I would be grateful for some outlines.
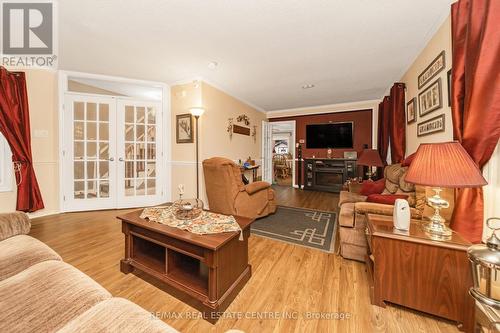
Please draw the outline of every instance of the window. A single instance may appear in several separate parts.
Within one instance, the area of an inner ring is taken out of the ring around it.
[[[274,149],[275,153],[280,154],[286,154],[289,152],[288,141],[289,140],[274,140]]]
[[[11,152],[9,146],[7,142],[2,134],[0,134],[0,192],[6,192],[12,190],[13,180],[13,176]]]

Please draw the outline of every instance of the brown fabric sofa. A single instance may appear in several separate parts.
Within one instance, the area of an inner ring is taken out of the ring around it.
[[[43,243],[27,235],[30,230],[30,221],[25,213],[11,213],[9,214],[0,214],[0,310],[0,332],[152,332],[177,332],[175,330],[140,307],[124,299],[114,298],[111,294],[89,277],[72,266],[63,262],[60,256]]]
[[[276,204],[274,198],[274,193],[269,183],[260,181],[255,182],[245,185],[242,180],[240,167],[235,163],[227,158],[219,157],[215,157],[203,161],[203,166],[206,191],[210,210],[222,214],[235,215],[252,218],[257,218],[266,216],[276,211]]]
[[[356,260],[364,262],[367,251],[367,243],[365,234],[366,226],[366,214],[377,214],[391,216],[393,215],[394,206],[390,205],[366,202],[367,197],[356,192],[348,191],[342,191],[340,194],[339,207],[340,207],[339,218],[340,253],[344,258]],[[401,194],[408,195],[408,201],[411,208],[411,218],[421,220],[424,216],[428,216],[433,212],[431,208],[426,205],[426,197],[432,195],[433,191],[424,187],[418,186],[405,182],[404,178],[409,167],[402,167],[401,164],[388,165],[384,170],[385,184],[385,188],[382,194]],[[449,221],[453,210],[454,194],[453,189],[444,189],[441,196],[450,202],[450,208],[441,212],[444,218]]]

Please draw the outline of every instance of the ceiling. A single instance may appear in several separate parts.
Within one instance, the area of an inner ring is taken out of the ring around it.
[[[88,87],[93,88],[93,87],[105,90],[114,95],[131,97],[140,99],[161,101],[163,90],[162,92],[162,88],[121,82],[116,82],[101,80],[75,77],[69,77],[69,80],[83,84]]]
[[[58,2],[59,18],[59,67],[62,69],[164,82],[170,84],[199,77],[222,88],[234,96],[265,111],[368,100],[380,98],[391,84],[401,77],[449,13],[450,0],[284,0],[280,1],[260,0],[213,0],[209,1],[197,0],[168,1],[162,0],[66,0]],[[211,61],[219,63],[215,69],[207,68]],[[304,84],[313,84],[315,88],[301,89]]]

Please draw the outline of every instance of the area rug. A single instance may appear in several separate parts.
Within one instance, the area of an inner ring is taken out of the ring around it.
[[[251,226],[251,232],[257,235],[302,246],[316,249],[328,252],[332,252],[334,248],[334,240],[337,215],[335,212],[329,212],[307,209],[278,206],[276,213],[256,221]]]

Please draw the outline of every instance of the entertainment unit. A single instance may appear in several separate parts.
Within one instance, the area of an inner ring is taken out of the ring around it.
[[[341,192],[344,182],[349,178],[353,178],[357,176],[356,160],[339,158],[325,159],[314,158],[312,159],[304,159],[305,169],[305,180],[304,189],[311,190],[315,190],[331,192]]]

